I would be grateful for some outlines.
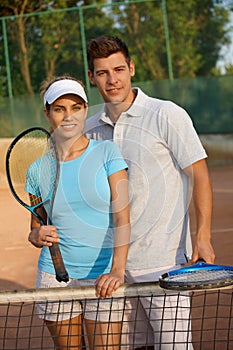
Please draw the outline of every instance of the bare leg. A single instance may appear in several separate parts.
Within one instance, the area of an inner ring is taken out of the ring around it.
[[[59,322],[47,321],[45,321],[46,324],[52,337],[57,350],[80,349],[82,348],[82,317],[81,315],[74,318],[67,320]]]
[[[120,322],[98,322],[86,319],[85,321],[86,329],[89,345],[90,350],[118,350],[120,349],[121,333],[122,323]]]

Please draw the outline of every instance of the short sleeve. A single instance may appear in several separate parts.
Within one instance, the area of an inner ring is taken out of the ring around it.
[[[35,180],[38,179],[38,170],[39,172],[38,166],[38,162],[36,161],[30,165],[27,171],[26,178],[26,182],[25,191],[29,193],[38,197],[40,197],[41,194],[40,193],[39,187],[37,183],[39,181]]]
[[[105,168],[107,175],[108,176],[112,175],[112,174],[124,169],[128,169],[128,165],[127,164],[123,158],[119,149],[117,145],[111,141],[106,141],[105,144],[105,153],[106,155]]]

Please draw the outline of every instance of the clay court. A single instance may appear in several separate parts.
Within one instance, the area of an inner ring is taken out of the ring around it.
[[[35,279],[39,250],[30,245],[27,239],[29,228],[29,222],[30,216],[29,212],[18,204],[6,186],[0,187],[0,217],[1,227],[0,236],[1,244],[0,267],[1,274],[0,281],[0,286],[1,290],[14,289],[33,288]],[[233,265],[233,256],[232,252],[233,242],[233,166],[223,166],[221,167],[211,167],[210,171],[213,187],[214,201],[213,224],[212,236],[216,255],[216,263],[220,264]],[[192,232],[194,232],[195,223],[193,219],[193,209],[191,206],[191,222]]]
[[[37,266],[37,261],[40,250],[32,246],[27,240],[29,229],[30,216],[29,212],[20,205],[13,197],[6,185],[6,181],[2,181],[3,185],[0,188],[0,211],[1,229],[0,234],[1,244],[0,267],[1,271],[0,286],[1,290],[17,290],[30,288],[34,288],[35,278]],[[233,196],[233,166],[224,166],[220,167],[210,167],[210,174],[212,179],[214,200],[213,223],[212,237],[216,255],[216,264],[233,265],[233,256],[232,252],[233,240],[233,214],[232,210]],[[195,350],[200,349],[209,350],[213,349],[213,342],[216,349],[222,350],[229,349],[229,340],[223,340],[216,345],[213,337],[224,339],[232,339],[229,330],[229,318],[225,316],[230,312],[229,309],[231,294],[221,295],[221,306],[216,308],[219,298],[217,294],[207,296],[208,303],[210,303],[207,309],[210,313],[203,324],[201,315],[203,314],[203,295],[195,296],[193,306],[192,316],[193,320],[193,341],[199,345],[200,336],[205,347],[195,346]],[[30,316],[20,321],[21,326],[20,337],[15,335],[16,330],[7,329],[6,337],[9,337],[9,344],[6,340],[5,347],[10,344],[14,344],[15,338],[25,349],[29,338],[29,324]],[[42,349],[48,349],[53,348],[52,342],[47,330],[44,330],[43,324],[36,317],[35,332],[44,332]],[[193,204],[191,204],[190,212],[191,214],[191,225],[192,235],[195,231],[195,225]],[[215,320],[216,311],[218,308],[218,315],[224,315],[218,321],[218,326]],[[14,310],[12,315],[17,322],[17,312]],[[8,320],[8,327],[14,323],[13,318],[12,321]],[[216,332],[214,330],[216,327],[220,327],[220,331]],[[35,333],[35,339],[38,339],[38,334]],[[204,327],[205,331],[200,331]],[[30,337],[34,336],[30,332]]]
[[[1,272],[0,285],[1,290],[11,289],[34,288],[34,283],[39,250],[30,245],[27,239],[29,228],[30,215],[28,211],[19,205],[10,192],[8,188],[5,186],[0,189],[0,213],[1,229],[0,234],[1,244],[0,267]],[[213,224],[212,236],[216,255],[216,263],[229,265],[233,265],[233,256],[232,252],[233,242],[233,211],[232,207],[233,201],[233,166],[218,167],[209,168],[213,186],[214,201]],[[192,232],[194,232],[195,223],[193,219],[193,209],[191,206],[191,222]]]

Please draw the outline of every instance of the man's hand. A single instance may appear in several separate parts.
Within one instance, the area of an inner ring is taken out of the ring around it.
[[[192,263],[196,263],[200,260],[202,260],[210,264],[214,264],[215,259],[215,255],[214,250],[210,241],[208,240],[199,240],[197,239],[193,250],[192,259]]]

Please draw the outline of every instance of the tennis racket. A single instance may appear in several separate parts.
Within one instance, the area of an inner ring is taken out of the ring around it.
[[[34,127],[24,131],[17,136],[10,145],[7,151],[6,158],[6,171],[8,183],[13,195],[20,204],[27,209],[39,219],[42,225],[46,225],[45,220],[38,214],[38,209],[44,206],[48,205],[48,223],[51,225],[53,205],[59,178],[59,170],[60,168],[54,141],[48,131],[40,127]],[[69,277],[65,268],[58,243],[54,243],[49,248],[56,274],[56,278],[59,282],[63,281],[68,283]]]
[[[183,290],[192,290],[213,289],[226,287],[233,286],[233,267],[220,265],[208,264],[204,262],[199,262],[193,265],[168,272],[159,277],[159,283],[160,287],[167,289],[182,291]]]

